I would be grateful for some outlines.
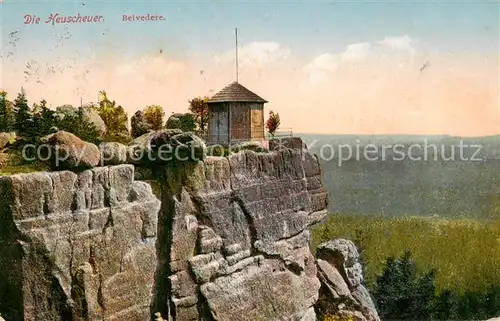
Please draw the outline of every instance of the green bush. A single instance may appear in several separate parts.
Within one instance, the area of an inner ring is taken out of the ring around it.
[[[372,292],[380,317],[385,320],[484,320],[497,316],[500,312],[500,286],[491,286],[486,292],[466,292],[460,295],[449,290],[444,290],[437,294],[435,287],[435,270],[419,276],[415,264],[411,259],[411,253],[406,251],[400,259],[387,258],[384,272],[378,277]]]
[[[75,115],[66,114],[62,119],[57,121],[56,124],[57,129],[66,131],[72,133],[77,136],[81,139],[85,141],[99,145],[101,142],[100,133],[96,126],[92,123],[86,120],[83,115],[83,111],[81,111]]]
[[[435,292],[435,279],[434,281],[435,270],[423,275],[418,275],[415,263],[411,259],[411,253],[408,251],[403,254],[401,258],[397,259],[391,257],[386,260],[384,272],[378,277],[372,293],[376,303],[380,317],[384,320],[429,320],[432,312]]]

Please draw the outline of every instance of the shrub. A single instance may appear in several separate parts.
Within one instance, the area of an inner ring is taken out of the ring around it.
[[[416,265],[411,259],[411,253],[407,250],[399,259],[387,258],[384,271],[377,279],[373,293],[380,317],[385,320],[428,320],[431,315],[435,293],[434,274],[434,270],[422,276],[417,275]]]

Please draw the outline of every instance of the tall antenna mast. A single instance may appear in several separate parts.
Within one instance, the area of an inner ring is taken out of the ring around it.
[[[236,82],[238,82],[238,37],[237,28],[235,28],[236,47]]]

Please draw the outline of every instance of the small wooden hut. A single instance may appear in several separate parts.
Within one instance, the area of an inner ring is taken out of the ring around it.
[[[246,141],[257,140],[261,141],[265,139],[264,132],[264,104],[268,102],[243,86],[237,82],[233,82],[221,90],[208,100],[209,118],[209,135],[208,140],[209,144],[228,144]]]

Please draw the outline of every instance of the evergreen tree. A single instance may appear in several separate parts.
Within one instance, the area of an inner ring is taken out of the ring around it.
[[[59,130],[63,130],[72,133],[77,136],[81,139],[85,141],[93,143],[99,145],[101,142],[99,129],[91,122],[87,120],[84,116],[84,108],[79,108],[77,114],[68,114],[66,115],[56,123],[56,128],[57,126]]]
[[[398,259],[390,258],[386,260],[384,272],[377,279],[373,295],[377,304],[379,313],[383,320],[429,320],[432,313],[432,309],[435,301],[435,272],[433,271],[420,277],[417,273],[415,263],[411,259],[411,254],[408,250],[402,257]]]
[[[15,124],[14,128],[17,130],[20,135],[24,135],[28,133],[30,127],[32,126],[31,121],[31,113],[24,88],[22,88],[15,100],[13,106],[15,118]]]
[[[7,94],[4,90],[0,90],[0,132],[8,132],[13,130],[13,123],[12,106],[12,102],[10,102],[7,98]]]
[[[47,106],[47,101],[43,100],[38,104],[34,104],[33,113],[33,128],[32,137],[37,138],[42,137],[51,133],[51,128],[56,126],[57,120],[54,114],[54,111],[50,110]]]

